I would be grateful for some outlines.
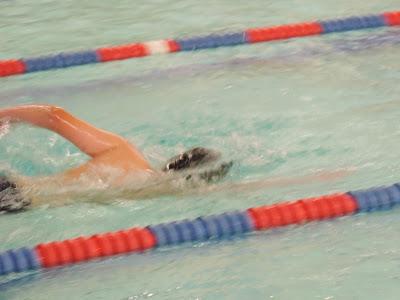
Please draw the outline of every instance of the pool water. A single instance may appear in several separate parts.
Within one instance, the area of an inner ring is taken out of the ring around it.
[[[110,199],[110,205],[77,202],[72,205],[54,208],[44,207],[18,214],[0,215],[0,251],[83,235],[194,217],[293,199],[394,183],[399,181],[400,119],[400,61],[400,28],[384,28],[271,43],[150,57],[0,79],[0,107],[31,103],[47,103],[61,106],[80,117],[98,126],[125,136],[139,147],[153,165],[160,166],[167,158],[187,148],[200,145],[219,149],[236,164],[223,184],[281,178],[295,178],[327,172],[345,171],[342,177],[311,180],[307,182],[239,191],[224,190],[220,192],[134,201],[127,199]],[[227,241],[186,245],[41,272],[13,275],[0,279],[0,299],[362,299],[398,299],[400,270],[399,209],[368,215],[364,214],[330,221],[257,233]],[[93,2],[40,0],[36,1],[2,0],[0,4],[0,59],[31,56],[68,50],[85,49],[105,45],[240,29],[251,27],[396,10],[398,1],[295,1],[258,1],[235,3],[228,1],[147,1],[139,4],[131,1]],[[88,158],[72,145],[55,134],[26,126],[19,126],[0,138],[0,166],[27,175],[49,175],[84,162]]]

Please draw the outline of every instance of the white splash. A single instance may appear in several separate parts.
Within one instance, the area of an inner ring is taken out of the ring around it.
[[[0,139],[4,136],[9,133],[10,129],[10,122],[6,120],[4,121],[5,120],[0,120]]]

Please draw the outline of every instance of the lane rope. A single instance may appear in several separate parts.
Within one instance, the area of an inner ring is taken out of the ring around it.
[[[115,46],[103,47],[92,50],[85,50],[74,52],[66,52],[36,57],[16,59],[0,60],[0,77],[3,77],[35,72],[65,68],[82,65],[101,63],[119,60],[142,57],[159,54],[173,53],[183,51],[192,51],[206,49],[280,40],[348,31],[352,31],[379,27],[400,25],[400,11],[393,11],[375,15],[357,16],[320,21],[298,23],[268,27],[258,28],[252,28],[239,32],[220,34],[212,34],[201,36],[136,43]]]
[[[299,225],[314,221],[318,221],[366,212],[371,212],[391,209],[400,203],[400,183],[389,186],[379,187],[345,193],[340,193],[251,208],[243,211],[235,211],[188,220],[188,219],[143,227],[139,227],[64,240],[38,244],[32,248],[25,247],[17,249],[13,249],[0,253],[0,275],[6,275],[10,273],[49,268],[86,262],[96,259],[131,253],[138,253],[160,247],[199,242],[210,240],[221,240],[235,236],[243,235],[250,232],[271,229],[295,224]]]

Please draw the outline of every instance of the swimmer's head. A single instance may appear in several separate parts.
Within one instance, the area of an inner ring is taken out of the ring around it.
[[[0,176],[0,211],[4,211],[13,212],[21,210],[25,207],[31,204],[30,199],[25,198],[15,183],[4,176]]]
[[[163,169],[163,171],[180,171],[185,170],[191,168],[198,167],[217,160],[221,157],[220,153],[214,150],[209,149],[201,147],[197,147],[186,151],[179,155],[175,156],[168,160]]]
[[[168,160],[163,169],[164,172],[177,172],[201,168],[210,164],[217,161],[221,156],[219,152],[214,150],[201,147],[196,147],[182,153],[182,154],[175,156]],[[203,181],[210,182],[214,182],[219,180],[224,177],[229,171],[233,164],[231,160],[230,162],[224,162],[216,167],[209,169],[203,170],[199,172],[194,172],[190,171],[190,174],[186,174],[186,179],[189,180],[201,179]]]

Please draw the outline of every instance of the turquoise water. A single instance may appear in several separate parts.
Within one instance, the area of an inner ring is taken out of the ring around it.
[[[235,192],[229,190],[192,196],[164,197],[142,201],[111,199],[112,205],[80,203],[58,208],[43,207],[20,214],[0,215],[0,250],[140,225],[145,225],[260,205],[280,201],[399,182],[400,133],[399,128],[400,28],[387,28],[281,42],[152,57],[0,79],[0,107],[26,103],[47,103],[59,105],[96,125],[125,136],[137,145],[154,165],[161,165],[165,159],[188,147],[203,145],[219,149],[237,163],[224,183],[280,178],[296,178],[306,175],[339,170],[352,170],[342,178]],[[397,238],[400,227],[399,210],[393,210],[259,233],[228,241],[187,245],[26,275],[13,275],[0,279],[0,299],[357,299],[397,299],[400,292],[399,279],[400,243]],[[0,1],[0,58],[20,57],[113,44],[189,35],[355,14],[365,14],[398,9],[398,1],[293,1],[259,1],[236,3],[229,1],[149,1],[138,4],[127,1],[84,3],[76,1]],[[52,174],[85,161],[86,157],[70,144],[54,134],[20,125],[0,140],[0,165],[27,175]]]

